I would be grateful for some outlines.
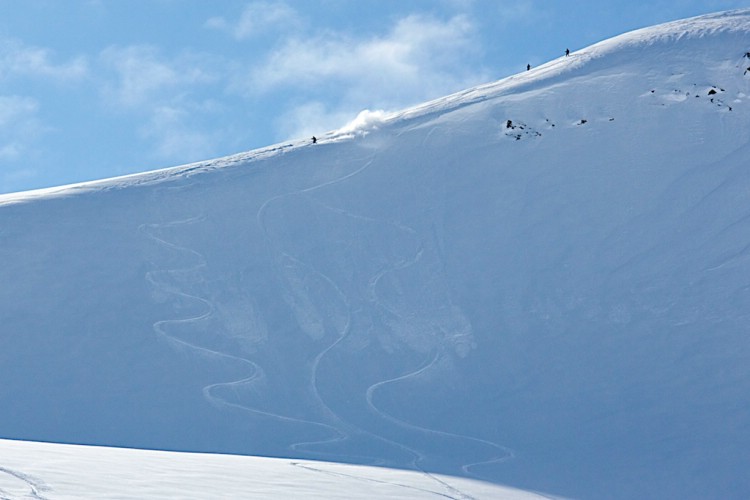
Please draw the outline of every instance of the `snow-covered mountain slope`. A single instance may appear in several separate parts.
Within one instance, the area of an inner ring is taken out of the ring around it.
[[[0,468],[0,498],[20,498],[69,500],[135,499],[228,500],[269,498],[344,500],[382,498],[406,500],[444,498],[485,498],[515,500],[534,500],[548,497],[469,479],[426,474],[410,471],[323,462],[209,454],[196,454],[0,440],[0,454],[3,464]]]
[[[0,342],[0,435],[7,438],[328,460],[471,476],[524,489],[580,498],[742,498],[750,496],[750,341],[747,328],[750,309],[750,9],[695,18],[622,35],[518,75],[392,115],[364,113],[352,127],[326,135],[315,145],[300,141],[219,160],[79,186],[0,197]]]

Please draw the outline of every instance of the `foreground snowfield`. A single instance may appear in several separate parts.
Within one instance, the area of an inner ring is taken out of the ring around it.
[[[321,462],[240,456],[166,452],[11,441],[0,440],[0,498],[71,499],[197,499],[368,499],[479,498],[517,500],[543,499],[548,497],[463,478],[450,477],[398,470]]]
[[[750,313],[750,57],[750,9],[681,21],[620,36],[504,80],[393,114],[363,113],[352,127],[323,136],[316,146],[300,140],[222,159],[118,179],[0,197],[0,408],[0,437],[171,450],[274,456],[373,465],[470,477],[529,490],[580,498],[747,498],[750,492],[750,341],[746,330]]]

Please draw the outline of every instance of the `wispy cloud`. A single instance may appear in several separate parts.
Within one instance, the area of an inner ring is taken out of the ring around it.
[[[36,138],[42,133],[43,129],[37,117],[39,106],[38,102],[33,98],[20,96],[0,96],[0,161],[10,161],[16,159],[26,152]]]
[[[492,17],[498,22],[502,22],[506,24],[513,23],[537,22],[542,17],[547,17],[546,10],[538,6],[538,0],[507,0],[495,6],[498,15]]]
[[[272,52],[265,63],[253,72],[251,81],[253,91],[265,92],[281,85],[327,85],[333,80],[356,84],[361,82],[373,87],[375,83],[385,84],[389,92],[396,88],[407,88],[411,93],[417,85],[442,86],[447,80],[451,85],[456,79],[456,70],[463,74],[467,68],[457,68],[465,54],[476,49],[472,45],[472,26],[466,17],[459,16],[444,22],[421,16],[410,16],[399,21],[387,36],[361,40],[341,35],[327,34],[305,39],[291,39]]]
[[[223,17],[213,17],[206,22],[206,27],[225,31],[238,40],[242,40],[274,31],[286,31],[298,28],[302,23],[302,19],[297,11],[284,2],[257,1],[246,5],[244,9],[236,22],[229,21]]]
[[[48,49],[26,45],[18,40],[10,39],[0,39],[0,80],[15,77],[32,77],[49,79],[55,81],[71,81],[85,77],[89,71],[87,59],[81,56],[76,57],[66,62],[54,62],[52,52]]]
[[[147,124],[140,129],[141,135],[155,144],[156,156],[163,159],[177,159],[182,160],[204,158],[208,157],[213,151],[213,138],[207,133],[194,127],[193,122],[194,113],[184,107],[170,106],[165,105],[158,107],[152,111],[151,116]]]
[[[0,80],[7,93],[0,96],[0,164],[2,168],[0,175],[0,191],[5,192],[17,190],[21,186],[27,186],[40,174],[34,164],[34,159],[44,156],[42,137],[53,130],[48,124],[43,123],[40,114],[44,100],[38,89],[63,88],[64,91],[79,85],[90,77],[90,68],[87,58],[80,56],[64,58],[49,49],[28,44],[16,39],[0,37]],[[25,94],[34,93],[33,97]]]
[[[161,160],[178,162],[207,157],[215,152],[214,145],[219,139],[206,130],[205,124],[220,108],[207,96],[215,90],[214,85],[219,84],[227,76],[216,65],[215,58],[200,54],[186,52],[170,58],[155,46],[136,45],[124,47],[109,47],[101,52],[100,60],[105,70],[104,82],[101,86],[103,99],[112,107],[131,114],[139,123],[138,135],[149,144],[152,156]]]
[[[158,48],[143,45],[122,47],[113,46],[103,50],[100,56],[105,68],[115,72],[114,78],[104,86],[105,95],[118,104],[124,106],[142,106],[166,95],[198,85],[213,82],[216,78],[208,68],[205,59],[197,55],[187,54],[171,59],[162,56]]]

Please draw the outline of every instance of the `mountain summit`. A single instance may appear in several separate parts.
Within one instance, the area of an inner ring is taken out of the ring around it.
[[[580,498],[741,498],[750,496],[750,340],[750,9],[694,18],[628,33],[502,80],[390,115],[365,112],[350,126],[309,141],[296,141],[230,157],[133,176],[42,191],[0,196],[0,319],[0,438],[316,459],[465,475],[521,488]]]

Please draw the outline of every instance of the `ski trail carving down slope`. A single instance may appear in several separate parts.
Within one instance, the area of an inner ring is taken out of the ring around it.
[[[314,308],[302,286],[295,270],[304,269],[310,274],[319,277],[334,293],[333,302],[340,301],[346,310],[344,324],[337,328],[334,334],[334,340],[317,353],[310,368],[308,388],[317,403],[317,410],[330,424],[336,435],[330,439],[300,442],[292,444],[290,448],[295,451],[304,450],[313,452],[320,456],[333,455],[315,449],[316,445],[330,444],[347,440],[357,433],[367,433],[341,419],[326,403],[319,393],[317,380],[319,367],[322,359],[345,339],[351,330],[353,312],[345,294],[330,277],[308,265],[281,249],[274,249],[275,259],[281,273],[292,286],[292,296],[288,299],[304,331],[313,338],[322,338],[325,334],[319,320],[310,328],[310,323],[315,313],[305,313]],[[311,187],[274,197],[266,201],[259,209],[256,215],[257,222],[262,229],[270,248],[274,248],[273,237],[266,221],[266,212],[270,206],[288,197],[299,196],[327,186],[342,182],[362,172],[372,163],[371,159],[357,170],[343,176]],[[376,462],[380,461],[374,457],[358,457],[368,458]]]
[[[30,476],[19,471],[0,466],[0,474],[4,474],[24,483],[26,489],[28,487],[29,492],[23,494],[23,498],[31,498],[39,500],[46,500],[47,498],[40,492],[48,490],[48,488],[44,482],[38,479],[30,477]],[[0,486],[0,500],[20,498],[11,492],[6,491]],[[4,484],[0,478],[0,485]]]
[[[332,293],[328,302],[340,302],[346,311],[346,320],[333,334],[333,340],[316,355],[310,370],[309,387],[326,419],[344,431],[346,440],[356,434],[369,436],[409,454],[412,458],[408,465],[432,479],[458,498],[469,498],[449,484],[433,476],[421,465],[427,457],[424,453],[412,447],[379,434],[358,427],[336,413],[326,401],[319,391],[319,372],[322,360],[345,341],[352,333],[354,315],[373,314],[379,310],[397,321],[409,323],[408,314],[379,299],[377,289],[384,277],[420,263],[425,253],[424,242],[415,229],[394,221],[385,221],[358,214],[324,203],[312,195],[318,190],[344,182],[364,172],[372,164],[371,159],[352,172],[321,184],[271,198],[262,205],[257,214],[258,223],[266,236],[269,247],[276,256],[277,265],[283,269],[304,269],[307,275],[317,276]],[[363,283],[337,284],[333,277],[292,255],[279,238],[274,236],[272,220],[268,212],[271,207],[281,210],[285,203],[301,196],[311,208],[316,207],[316,213],[332,213],[352,221],[358,221],[361,226],[386,226],[401,238],[405,237],[415,243],[410,251],[411,255],[405,255],[386,265],[381,264]],[[431,369],[437,369],[437,356],[432,362],[396,379],[390,379],[373,384],[363,396],[374,415],[401,428],[442,439],[461,440],[474,446],[479,444],[486,449],[493,450],[488,459],[463,465],[461,469],[465,474],[475,475],[469,469],[480,464],[500,463],[513,457],[513,453],[509,449],[484,440],[424,428],[398,420],[374,406],[371,395],[378,387],[414,376],[418,376]],[[290,300],[293,308],[316,308],[304,287],[304,280],[282,270],[293,296]],[[438,342],[441,350],[456,350],[464,341],[465,332],[450,335],[446,328],[433,328],[432,336],[438,338],[429,342]],[[315,310],[308,312],[296,312],[301,329],[314,338],[321,338],[326,334],[322,329],[305,323],[317,315]],[[304,442],[293,445],[291,449],[308,449],[312,446],[329,442]],[[426,341],[417,339],[413,348],[418,348]]]
[[[373,402],[373,394],[379,388],[388,384],[406,380],[412,377],[416,377],[432,369],[436,369],[439,360],[443,353],[437,351],[430,362],[414,371],[398,377],[378,382],[372,385],[367,389],[366,398],[369,408],[380,417],[403,428],[415,431],[424,434],[443,438],[463,440],[493,449],[494,456],[487,460],[462,465],[461,469],[464,473],[480,478],[478,474],[472,473],[470,469],[476,466],[505,462],[514,458],[514,452],[510,449],[489,441],[426,428],[398,420],[375,406]],[[389,273],[393,273],[417,264],[422,258],[425,252],[423,240],[419,239],[419,245],[414,255],[410,258],[402,260],[382,269],[372,276],[367,284],[367,294],[370,302],[388,311],[392,316],[401,316],[399,312],[380,302],[377,295],[377,286],[381,279]],[[416,469],[428,475],[431,475],[418,464],[428,458],[423,454],[415,449],[388,439],[387,441],[413,454],[414,458],[412,466]],[[329,210],[367,222],[378,222],[373,219],[350,213],[318,202],[317,204]],[[395,222],[389,222],[400,230],[413,236],[418,237],[417,233],[414,229]],[[445,349],[446,345],[440,345],[439,350]],[[447,347],[455,347],[455,343]],[[335,346],[333,344],[326,352]],[[434,477],[436,481],[442,482]],[[449,489],[453,487],[446,485]]]
[[[160,337],[179,349],[184,349],[209,359],[237,362],[247,368],[248,375],[236,380],[211,384],[204,387],[202,391],[204,396],[209,403],[219,408],[231,408],[290,423],[322,428],[337,435],[342,434],[335,427],[322,423],[278,414],[231,401],[224,397],[214,394],[220,389],[227,389],[236,396],[238,387],[249,387],[266,377],[261,366],[249,359],[203,346],[179,337],[179,333],[170,333],[170,327],[177,329],[182,325],[192,325],[204,321],[213,315],[215,310],[214,304],[205,298],[185,292],[163,279],[159,279],[158,275],[164,273],[170,276],[179,275],[189,275],[206,266],[205,257],[195,250],[178,245],[154,234],[155,230],[167,227],[177,227],[197,223],[202,217],[193,217],[187,219],[161,223],[141,224],[138,230],[161,245],[175,252],[190,255],[196,263],[189,267],[174,269],[151,271],[146,272],[146,279],[155,289],[165,294],[199,303],[204,307],[205,311],[197,315],[185,318],[161,320],[153,323],[153,329]],[[337,437],[332,440],[342,439]]]
[[[434,430],[404,422],[379,409],[373,401],[374,395],[377,390],[389,384],[397,383],[418,376],[434,367],[442,356],[441,352],[435,352],[431,360],[415,371],[387,380],[376,383],[369,387],[366,395],[368,404],[372,410],[386,420],[400,427],[421,433],[451,439],[465,440],[493,449],[496,456],[488,460],[466,464],[461,467],[464,473],[481,479],[482,476],[471,472],[471,468],[481,465],[486,465],[505,462],[514,458],[515,454],[513,450],[490,441],[442,431]],[[420,456],[420,460],[424,460],[425,456]]]
[[[310,272],[319,277],[334,290],[334,294],[345,304],[346,312],[345,324],[336,332],[336,339],[317,354],[313,361],[308,386],[318,404],[318,409],[331,424],[317,423],[334,431],[335,435],[331,439],[298,442],[289,446],[293,450],[301,450],[314,451],[314,445],[329,444],[347,440],[357,431],[341,419],[327,406],[318,392],[317,381],[317,372],[321,359],[345,338],[350,330],[352,314],[351,307],[347,302],[345,294],[338,288],[334,281],[324,274],[312,269]],[[271,204],[287,196],[293,196],[314,190],[324,186],[333,184],[355,175],[366,168],[371,162],[367,162],[363,167],[352,173],[316,186],[291,193],[277,196],[268,200],[259,208],[255,218],[262,229],[267,241],[271,240],[264,218],[264,213]],[[280,252],[276,262],[288,280],[294,280],[293,268],[298,267],[305,267],[304,263],[292,256],[284,252]],[[307,300],[306,293],[297,296],[303,301]],[[294,310],[299,314],[300,309],[307,309],[298,307]],[[311,336],[315,337],[319,334],[308,332]],[[325,455],[318,450],[318,454]],[[359,457],[363,458],[375,458],[373,457]],[[320,336],[324,335],[321,331]]]
[[[431,474],[419,465],[425,458],[424,454],[406,445],[352,425],[344,420],[331,409],[320,394],[318,388],[318,372],[321,360],[350,334],[351,320],[349,320],[338,338],[315,357],[311,371],[310,388],[323,411],[336,425],[344,428],[346,433],[339,431],[340,437],[322,441],[311,441],[292,444],[291,449],[313,451],[320,456],[334,455],[315,450],[314,445],[328,444],[348,439],[355,434],[363,434],[400,449],[413,456],[411,463],[412,467],[454,494],[453,496],[429,490],[429,492],[442,497],[456,499],[469,499],[474,498],[465,494],[448,483]],[[350,476],[367,482],[369,478]],[[307,468],[322,473],[328,472],[318,469]],[[408,488],[414,488],[406,485],[399,485]],[[307,467],[295,463],[302,468]]]

